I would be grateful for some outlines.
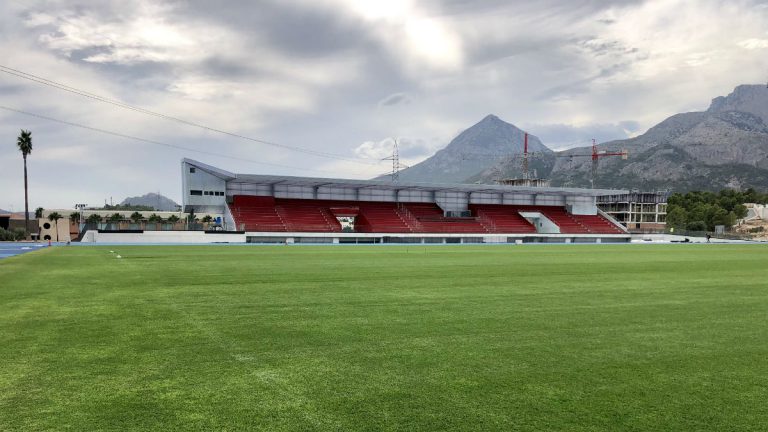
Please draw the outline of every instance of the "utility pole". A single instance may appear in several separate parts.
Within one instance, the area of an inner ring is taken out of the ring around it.
[[[87,204],[83,203],[78,203],[80,204],[75,204],[75,208],[80,211],[79,212],[79,220],[78,233],[81,231],[84,225],[84,209],[86,208]]]
[[[399,171],[403,169],[408,168],[408,166],[400,163],[399,158],[399,147],[397,139],[393,139],[393,152],[391,156],[384,158],[380,160],[391,160],[392,164],[391,179],[392,183],[398,183],[399,179]]]

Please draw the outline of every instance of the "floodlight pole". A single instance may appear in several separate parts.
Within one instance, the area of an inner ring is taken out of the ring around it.
[[[79,220],[78,233],[82,230],[84,223],[84,210],[88,204],[82,203],[79,204],[75,204],[75,208],[79,210],[80,216]]]

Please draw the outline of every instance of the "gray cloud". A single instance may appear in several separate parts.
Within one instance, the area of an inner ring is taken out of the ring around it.
[[[541,139],[543,143],[553,150],[561,150],[570,148],[590,145],[593,138],[599,143],[620,139],[630,138],[644,131],[638,122],[629,120],[631,121],[623,121],[613,124],[590,124],[581,126],[577,126],[566,124],[535,124],[527,125],[526,129]]]
[[[223,5],[201,0],[182,2],[77,2],[50,0],[29,5],[19,2],[0,2],[0,64],[5,64],[105,96],[178,117],[270,141],[354,157],[362,143],[372,143],[368,151],[384,151],[384,137],[403,136],[402,155],[412,163],[430,155],[462,130],[490,113],[527,128],[553,148],[588,143],[592,137],[602,141],[634,135],[676,112],[704,108],[712,97],[727,93],[737,84],[763,80],[765,51],[760,43],[737,44],[766,38],[768,11],[759,1],[603,0],[544,0],[539,2],[436,0],[377,3],[375,11],[350,0],[231,1]],[[178,160],[192,156],[234,171],[360,177],[388,168],[294,153],[127,111],[0,73],[0,99],[4,105],[127,134],[238,158],[213,157],[117,138],[0,110],[0,137],[12,144],[20,127],[32,128],[35,146],[30,162],[33,203],[46,207],[67,206],[82,200],[94,202],[159,190],[179,200]],[[0,146],[0,182],[9,192],[0,194],[0,208],[23,204],[20,155],[11,144]],[[244,159],[292,167],[255,164]]]
[[[402,104],[409,104],[413,101],[407,94],[403,93],[395,93],[386,97],[379,102],[379,105],[384,106],[392,106]]]

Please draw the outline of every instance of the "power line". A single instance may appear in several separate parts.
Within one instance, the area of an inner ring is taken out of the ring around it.
[[[293,170],[298,169],[305,171],[309,171],[336,174],[330,171],[304,168],[259,161],[240,157],[230,156],[218,153],[195,149],[188,147],[143,138],[121,133],[67,121],[6,106],[0,105],[0,109],[41,119],[57,123],[118,137],[171,148],[218,157],[257,164],[289,169]]]
[[[194,122],[127,104],[118,100],[112,99],[102,96],[36,75],[16,69],[0,64],[0,71],[4,73],[78,95],[101,102],[106,103],[125,109],[194,127],[236,138],[271,146],[321,157],[333,159],[343,160],[364,165],[374,166],[378,163],[363,162],[357,159],[350,158],[342,155],[297,147],[254,138]]]

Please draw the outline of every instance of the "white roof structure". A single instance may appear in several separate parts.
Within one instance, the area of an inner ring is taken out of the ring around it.
[[[615,195],[627,193],[626,190],[574,188],[544,187],[529,187],[502,185],[443,183],[405,182],[394,183],[386,180],[364,180],[271,175],[241,174],[236,174],[193,160],[185,158],[183,161],[228,182],[237,183],[253,183],[267,185],[301,186],[310,187],[332,186],[356,189],[363,189],[370,188],[390,190],[448,191],[470,193],[507,193],[530,194],[548,194],[568,196],[587,196],[594,197],[606,195]]]

